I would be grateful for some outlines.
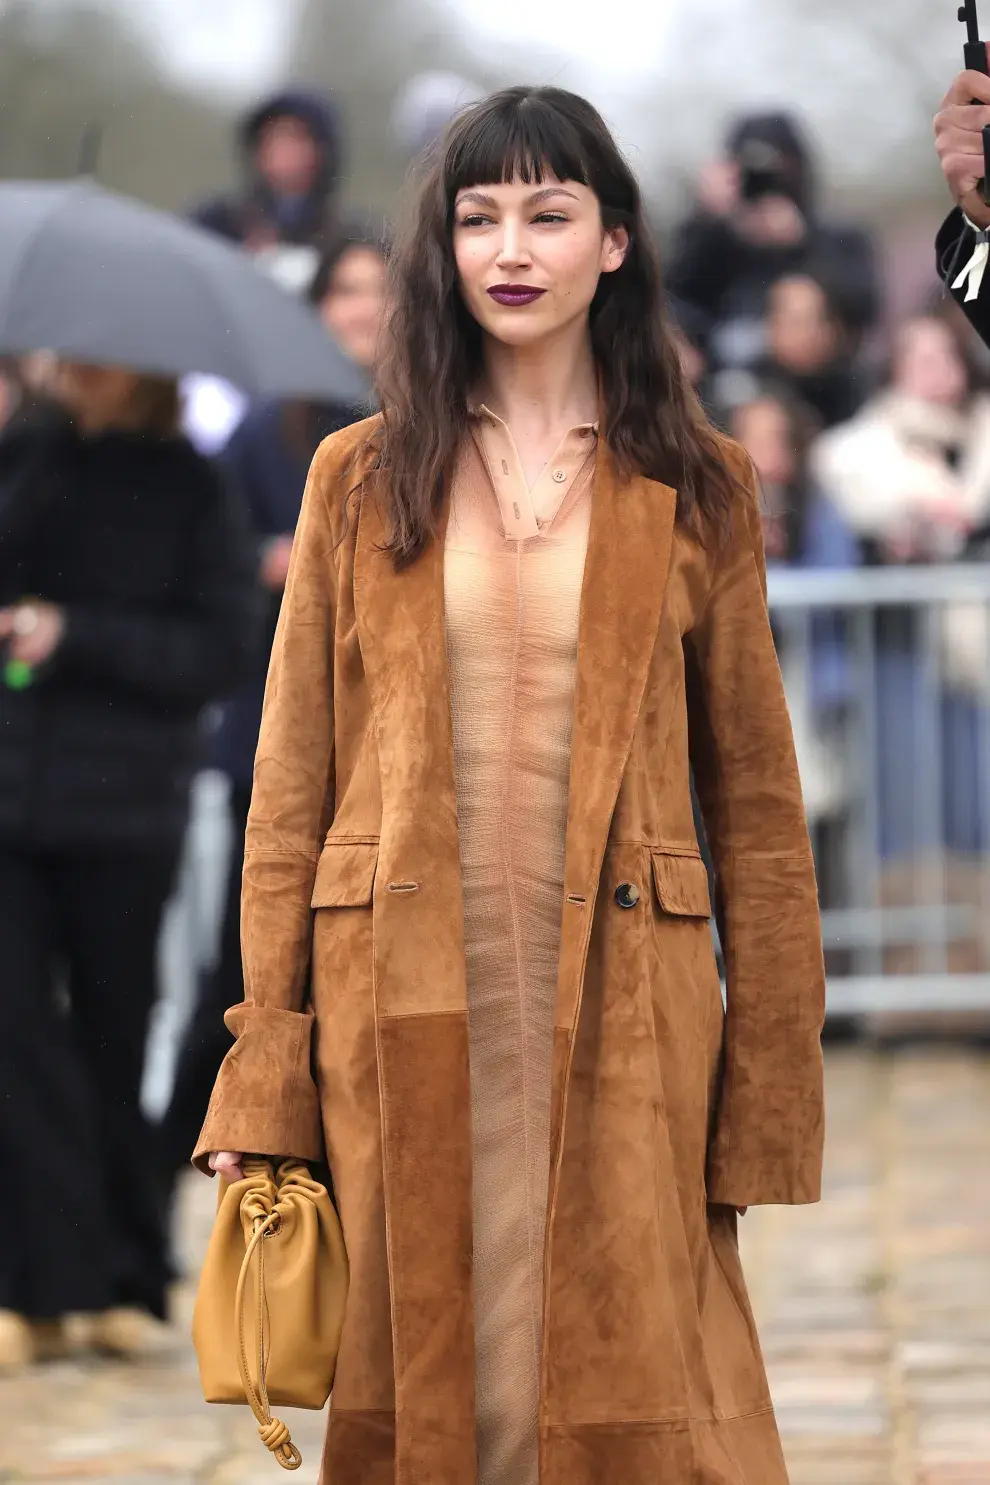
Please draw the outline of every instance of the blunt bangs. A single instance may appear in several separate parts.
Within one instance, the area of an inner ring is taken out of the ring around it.
[[[527,90],[508,90],[465,111],[442,165],[449,214],[460,190],[488,184],[507,184],[517,177],[527,184],[542,185],[547,178],[574,181],[592,189],[588,159],[582,146],[579,130],[551,101]]]

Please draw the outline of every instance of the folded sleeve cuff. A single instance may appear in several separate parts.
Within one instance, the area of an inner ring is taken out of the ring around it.
[[[727,1205],[802,1204],[817,1202],[821,1197],[824,1130],[823,1071],[819,1029],[793,1030],[785,1048],[775,1048],[772,1056],[753,1048],[747,1053],[729,1047],[717,1119],[709,1151],[706,1187],[708,1201]]]
[[[223,1150],[316,1161],[324,1157],[319,1098],[311,1066],[312,1014],[246,1004],[236,1005],[226,1013],[225,1022],[236,1038],[220,1069],[200,1137],[192,1158],[198,1169],[208,1173],[209,1152]]]

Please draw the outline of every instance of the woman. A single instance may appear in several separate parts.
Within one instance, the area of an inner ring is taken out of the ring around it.
[[[916,606],[888,606],[875,616],[876,645],[878,848],[883,865],[881,892],[889,906],[940,906],[944,900],[969,908],[973,931],[945,943],[945,965],[954,972],[977,973],[990,969],[990,943],[984,930],[989,801],[986,796],[987,703],[990,696],[990,641],[985,604],[949,603],[936,613],[938,675],[932,678],[923,611]],[[853,419],[822,436],[813,455],[817,476],[861,543],[865,561],[873,565],[936,564],[983,558],[990,521],[990,397],[981,388],[956,327],[942,314],[924,312],[899,326],[884,387]],[[890,973],[915,972],[926,963],[925,945],[910,940],[887,948],[884,961]]]
[[[233,844],[218,963],[215,972],[205,981],[179,1055],[172,1096],[162,1131],[163,1154],[170,1183],[188,1166],[189,1154],[203,1120],[213,1083],[230,1040],[223,1023],[224,1010],[243,995],[239,918],[242,854],[268,659],[309,464],[324,437],[359,420],[365,412],[348,404],[264,403],[248,413],[227,447],[223,461],[247,503],[258,548],[259,581],[268,599],[267,645],[251,675],[225,704],[209,760],[230,779]],[[359,365],[372,372],[385,305],[385,248],[379,236],[354,228],[340,234],[320,264],[310,296],[328,330]]]
[[[54,378],[55,405],[21,408],[0,439],[0,636],[4,684],[0,685],[0,941],[4,957],[0,1005],[0,1147],[11,1192],[30,1193],[30,1219],[5,1221],[0,1232],[0,1362],[11,1367],[55,1353],[65,1346],[64,1315],[89,1313],[93,1345],[118,1353],[140,1348],[165,1312],[168,1270],[156,1174],[138,1098],[148,1018],[155,992],[155,945],[185,822],[190,778],[197,761],[199,709],[236,680],[252,637],[254,594],[241,524],[211,470],[174,431],[178,413],[176,386],[118,368],[62,364]]]
[[[318,1158],[326,1142],[350,1257],[351,1285],[324,1463],[325,1481],[653,1483],[661,1479],[771,1485],[786,1478],[738,1257],[735,1210],[751,1202],[816,1200],[820,1184],[822,967],[814,877],[789,726],[765,608],[758,515],[746,457],[710,430],[686,385],[663,316],[660,286],[636,182],[598,114],[582,99],[555,89],[512,88],[459,115],[421,184],[395,259],[389,348],[381,378],[382,416],[322,445],[305,496],[270,674],[247,837],[244,896],[245,1002],[227,1015],[238,1040],[222,1068],[195,1159],[231,1176],[245,1151]],[[731,1006],[725,1027],[710,931],[708,884],[691,818],[692,765],[718,870]]]
[[[843,901],[847,890],[845,835],[849,803],[846,710],[854,698],[853,671],[843,614],[825,610],[811,615],[784,610],[775,617],[774,632],[794,734],[806,814],[812,831],[821,899],[832,907]],[[724,426],[751,456],[761,484],[764,546],[768,564],[810,569],[855,567],[860,563],[859,545],[846,522],[810,476],[807,453],[817,426],[813,412],[797,400],[788,386],[766,382],[728,413]]]

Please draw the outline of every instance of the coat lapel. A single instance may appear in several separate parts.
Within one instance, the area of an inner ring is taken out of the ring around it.
[[[386,523],[368,482],[359,517],[354,586],[358,633],[375,715],[383,799],[383,819],[374,912],[376,1012],[396,1390],[396,1477],[469,1485],[476,1481],[472,1253],[471,1124],[465,956],[444,609],[444,530],[411,567],[398,574],[381,548]],[[565,898],[555,1015],[560,1054],[554,1064],[552,1169],[558,1171],[567,1083],[598,881],[611,821],[640,710],[659,625],[673,535],[676,493],[643,477],[620,481],[604,439],[599,449],[580,612],[565,864]],[[418,882],[415,893],[388,893],[390,881]],[[423,978],[417,966],[440,964],[445,972]]]
[[[570,1053],[577,1024],[597,887],[610,825],[639,715],[660,624],[676,516],[676,492],[668,486],[637,476],[625,481],[618,476],[608,445],[602,440],[599,451],[580,612],[565,860],[565,897],[556,1004],[558,1051],[554,1068],[552,1169],[559,1154]]]
[[[374,711],[384,811],[373,910],[375,999],[387,1244],[391,1298],[396,1405],[396,1480],[474,1485],[476,1474],[474,1322],[473,1310],[471,1122],[464,936],[444,615],[443,530],[413,565],[398,574],[384,550],[385,522],[369,479],[360,512],[354,578],[355,609],[360,645]]]

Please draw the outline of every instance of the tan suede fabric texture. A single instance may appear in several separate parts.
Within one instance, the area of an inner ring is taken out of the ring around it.
[[[740,500],[730,541],[711,553],[675,524],[675,491],[644,478],[619,479],[605,441],[599,444],[580,609],[554,1035],[539,1413],[539,1481],[555,1485],[784,1485],[786,1476],[739,1259],[733,1204],[811,1202],[819,1197],[824,1119],[820,1039],[824,986],[816,888],[787,713],[769,626],[756,492]],[[323,1485],[478,1485],[472,1263],[472,1154],[466,961],[445,621],[443,528],[417,563],[397,575],[381,546],[386,524],[374,473],[366,475],[341,542],[342,505],[362,473],[352,460],[373,428],[366,423],[334,436],[318,452],[308,484],[270,671],[245,858],[243,943],[247,1002],[227,1015],[237,1039],[221,1070],[195,1158],[221,1147],[314,1159],[327,1147],[352,1272],[324,1461]],[[716,901],[726,958],[728,1011],[724,1016],[710,932],[708,890],[693,824],[689,780],[693,768],[716,866]],[[620,907],[615,892],[628,882],[639,890],[634,908]],[[742,451],[726,441],[725,458],[748,470]]]

